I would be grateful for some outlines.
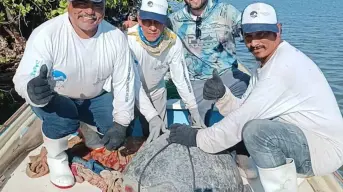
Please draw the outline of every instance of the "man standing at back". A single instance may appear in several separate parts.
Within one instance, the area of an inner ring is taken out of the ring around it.
[[[101,142],[109,150],[117,148],[124,142],[126,135],[126,128],[133,118],[134,96],[134,74],[132,63],[133,62],[125,36],[121,31],[103,20],[105,11],[105,0],[68,0],[68,12],[43,23],[33,31],[28,40],[25,52],[13,79],[16,91],[23,97],[43,123],[42,128],[44,144],[47,150],[47,161],[49,168],[50,181],[59,188],[68,188],[73,186],[75,182],[68,163],[68,158],[65,151],[68,147],[68,136],[78,130],[81,121],[96,127],[103,136]]]
[[[184,8],[170,15],[170,23],[173,30],[181,39],[183,43],[186,63],[190,74],[190,78],[198,106],[200,115],[208,127],[209,114],[205,115],[212,110],[215,99],[210,99],[203,95],[203,89],[205,81],[212,77],[213,68],[217,70],[221,79],[224,83],[232,92],[237,97],[241,97],[248,87],[249,80],[249,76],[238,69],[238,64],[236,56],[236,49],[235,38],[240,37],[241,21],[241,12],[237,10],[234,6],[224,3],[220,3],[216,0],[185,0],[185,4]],[[238,155],[236,160],[238,164],[247,173],[240,172],[249,177],[256,177],[256,171],[248,171],[249,167],[246,160],[248,154],[242,141],[229,150],[236,150]]]
[[[241,14],[236,8],[229,4],[219,3],[215,0],[185,0],[185,7],[169,16],[172,29],[181,39],[184,45],[186,62],[189,70],[191,82],[194,89],[201,116],[205,118],[207,111],[211,109],[214,100],[209,101],[203,99],[203,87],[206,80],[212,77],[212,70],[216,68],[219,74],[225,83],[232,91],[235,96],[240,97],[245,91],[248,85],[249,77],[237,69],[238,65],[236,57],[235,38],[240,36],[241,20]]]

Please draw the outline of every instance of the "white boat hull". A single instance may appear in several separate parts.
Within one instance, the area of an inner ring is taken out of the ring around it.
[[[29,155],[22,157],[18,157],[16,162],[13,162],[11,166],[4,175],[6,176],[8,180],[2,187],[3,192],[29,191],[42,192],[56,192],[61,190],[57,188],[50,183],[48,175],[38,178],[30,179],[26,174],[26,167],[29,160],[28,156],[31,155],[35,155],[39,154],[41,146],[33,150]],[[323,177],[315,177],[303,180],[303,181],[299,186],[299,192],[313,192],[317,191],[332,192],[339,192],[343,190],[339,183],[333,174]],[[187,123],[187,113],[184,109],[183,103],[178,100],[168,100],[168,116],[172,122]],[[77,183],[73,188],[62,191],[81,192],[85,191],[90,192],[100,192],[100,189],[85,182],[81,184]],[[263,192],[263,190],[259,179],[244,181],[249,183],[255,192]],[[31,123],[30,129],[40,129],[41,123],[38,119],[34,119],[36,123]],[[215,114],[212,121],[216,121],[215,117],[216,118],[220,118],[221,115]],[[6,151],[5,155],[10,155],[12,151]],[[8,140],[7,145],[10,145],[10,142],[14,140],[15,139]]]
[[[28,106],[23,106],[22,112],[13,116],[10,122],[7,122],[9,125],[7,129],[0,134],[0,174],[3,174],[3,178],[5,177],[6,181],[0,184],[1,191],[6,192],[28,191],[43,192],[53,192],[62,191],[50,183],[48,175],[33,179],[29,178],[26,174],[26,167],[29,162],[29,156],[36,155],[40,153],[41,146],[30,152],[29,154],[25,153],[28,149],[23,147],[23,145],[28,146],[27,142],[33,146],[42,143],[40,131],[41,127],[41,121],[36,118]],[[319,191],[328,192],[343,192],[342,183],[343,185],[343,178],[337,174],[332,174],[322,177],[315,177],[299,180],[299,192],[315,192]],[[170,99],[167,104],[167,112],[169,124],[174,123],[183,123],[188,124],[187,113],[184,103],[178,99]],[[68,192],[100,192],[100,189],[84,181],[82,184],[78,183],[70,189],[62,190]],[[243,182],[248,182],[252,187],[255,192],[263,192],[262,186],[258,178],[253,180],[247,180],[243,178]],[[210,120],[210,125],[213,124],[223,118],[215,108]],[[32,143],[32,134],[29,138],[24,135],[28,131],[32,132],[37,137],[36,141]],[[133,136],[141,134],[138,121],[134,130]],[[239,69],[248,74],[250,73],[243,65],[239,65]],[[4,168],[8,168],[6,172],[3,172]]]

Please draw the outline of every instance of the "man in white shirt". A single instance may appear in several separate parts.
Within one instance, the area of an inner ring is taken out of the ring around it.
[[[341,167],[343,163],[343,120],[337,102],[331,89],[322,72],[312,60],[303,53],[285,41],[281,40],[281,26],[278,22],[275,10],[272,6],[262,3],[254,3],[245,8],[242,18],[242,30],[246,46],[255,57],[260,65],[253,74],[248,89],[241,99],[235,97],[223,83],[215,70],[212,78],[205,83],[203,94],[210,98],[218,98],[216,105],[219,109],[221,114],[225,116],[223,120],[217,123],[210,128],[201,130],[191,129],[186,129],[184,125],[171,125],[170,141],[189,146],[196,146],[206,152],[217,153],[230,147],[243,140],[251,156],[258,168],[261,182],[266,192],[283,191],[292,192],[297,190],[297,176],[308,176],[329,174]]]
[[[48,151],[47,160],[49,168],[51,182],[59,188],[66,188],[74,186],[74,178],[68,164],[68,158],[65,151],[68,147],[68,136],[76,132],[80,125],[80,121],[97,127],[99,132],[103,134],[101,142],[107,149],[116,149],[124,142],[126,135],[126,128],[132,120],[134,115],[134,79],[133,62],[125,36],[120,30],[103,20],[105,9],[105,0],[69,0],[68,5],[68,12],[43,23],[33,31],[28,40],[25,52],[13,79],[16,91],[23,97],[37,115],[43,121],[42,130],[44,138],[44,145]]]
[[[136,105],[140,113],[140,120],[143,127],[143,132],[145,136],[149,135],[147,143],[155,139],[159,136],[161,131],[165,132],[167,124],[166,108],[167,98],[167,92],[164,79],[165,74],[170,70],[171,78],[177,89],[179,94],[184,102],[191,115],[191,124],[194,126],[205,128],[203,121],[199,114],[196,102],[190,81],[188,71],[184,59],[182,43],[175,33],[165,27],[168,17],[167,18],[168,2],[165,0],[143,0],[139,13],[138,22],[140,23],[128,29],[128,40],[131,51],[134,56],[137,76],[135,85],[136,97]]]

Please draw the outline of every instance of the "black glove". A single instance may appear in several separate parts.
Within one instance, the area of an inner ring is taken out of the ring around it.
[[[176,143],[187,146],[192,147],[196,147],[196,137],[198,130],[189,126],[184,124],[180,124],[176,123],[177,124],[172,124],[170,127],[170,134],[168,140],[168,142],[172,143]]]
[[[36,77],[30,80],[27,85],[27,89],[28,95],[30,99],[34,104],[39,105],[43,105],[49,103],[49,102],[52,98],[54,95],[53,90],[51,90],[50,86],[48,83],[47,76],[48,70],[46,65],[42,65],[40,69],[40,74]]]
[[[121,125],[115,122],[114,121],[114,126],[107,131],[104,135],[100,142],[103,146],[104,145],[107,150],[115,150],[119,148],[124,142],[126,138],[126,129],[127,127]]]
[[[213,72],[213,77],[207,80],[206,81],[204,85],[203,92],[203,98],[206,100],[215,100],[223,97],[226,91],[226,89],[218,73],[217,69],[214,69]]]

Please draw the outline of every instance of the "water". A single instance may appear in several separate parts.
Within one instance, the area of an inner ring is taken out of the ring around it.
[[[343,44],[343,18],[340,14],[343,9],[343,0],[262,0],[258,2],[264,2],[270,4],[275,8],[278,15],[278,20],[282,23],[283,29],[282,38],[309,56],[319,67],[323,72],[327,79],[335,95],[340,107],[341,111],[343,115],[343,51],[339,49]],[[238,57],[246,66],[250,68],[255,64],[254,59],[247,49],[242,43],[238,43],[237,48]],[[238,0],[234,1],[222,0],[224,2],[229,2],[238,9],[242,11],[247,5],[257,1],[249,0]],[[173,10],[178,8],[181,6],[173,4]],[[315,83],[315,78],[312,82]]]

